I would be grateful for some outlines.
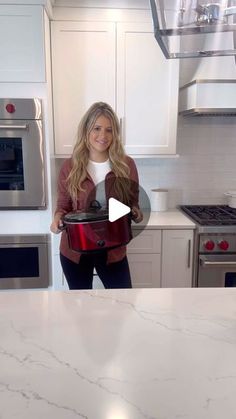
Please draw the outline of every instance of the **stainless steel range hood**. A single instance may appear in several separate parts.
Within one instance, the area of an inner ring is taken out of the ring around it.
[[[236,116],[236,80],[225,79],[217,80],[202,80],[195,80],[181,87],[179,93],[179,114],[186,116]]]
[[[154,35],[166,58],[190,58],[220,56],[236,56],[236,0],[218,0],[217,2],[210,0],[150,0],[154,29]]]

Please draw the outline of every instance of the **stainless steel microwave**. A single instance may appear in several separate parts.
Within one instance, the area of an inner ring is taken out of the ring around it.
[[[0,99],[0,209],[46,209],[45,171],[44,144],[42,112],[42,103],[40,99]]]

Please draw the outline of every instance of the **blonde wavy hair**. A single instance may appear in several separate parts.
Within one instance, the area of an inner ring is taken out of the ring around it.
[[[110,121],[112,129],[112,142],[108,150],[111,169],[115,176],[114,185],[114,190],[120,200],[125,203],[129,204],[130,200],[130,185],[129,178],[130,170],[125,161],[126,155],[120,137],[120,128],[118,119],[111,106],[103,102],[96,102],[90,107],[82,118],[78,127],[77,140],[72,153],[72,168],[68,176],[67,181],[68,190],[73,200],[77,200],[78,193],[85,190],[82,185],[87,175],[87,167],[89,159],[89,135],[93,128],[97,120],[101,115],[107,117]]]

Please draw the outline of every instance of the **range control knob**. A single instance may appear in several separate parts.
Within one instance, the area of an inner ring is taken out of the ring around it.
[[[215,245],[214,241],[210,240],[209,240],[205,242],[204,245],[205,249],[209,251],[213,250],[215,246]]]
[[[229,244],[226,240],[222,240],[218,242],[218,246],[220,249],[225,251],[228,250],[229,246]]]
[[[15,111],[15,105],[11,103],[8,103],[6,106],[6,111],[9,113],[14,113]]]

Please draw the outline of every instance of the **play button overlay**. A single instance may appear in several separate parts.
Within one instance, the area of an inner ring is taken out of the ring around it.
[[[118,178],[110,177],[103,181],[98,183],[91,191],[88,195],[85,205],[85,207],[89,210],[91,203],[95,200],[98,202],[97,209],[93,210],[98,217],[106,218],[109,222],[108,228],[115,230],[116,221],[118,226],[122,225],[122,217],[127,218],[131,223],[132,237],[134,238],[140,234],[148,226],[151,211],[150,200],[148,195],[143,187],[139,184],[128,178]],[[135,218],[135,213],[137,213],[137,208],[141,211],[143,218],[141,222],[137,222]],[[91,223],[91,229],[94,229],[95,234],[98,234],[97,223]],[[116,233],[113,233],[112,240],[116,241]],[[120,233],[120,227],[117,227],[117,237]],[[128,191],[125,198],[123,198],[122,193]],[[104,239],[103,234],[101,228],[101,238]]]
[[[109,198],[108,205],[108,211],[109,221],[112,222],[113,222],[124,216],[131,212],[131,208],[114,198]]]

